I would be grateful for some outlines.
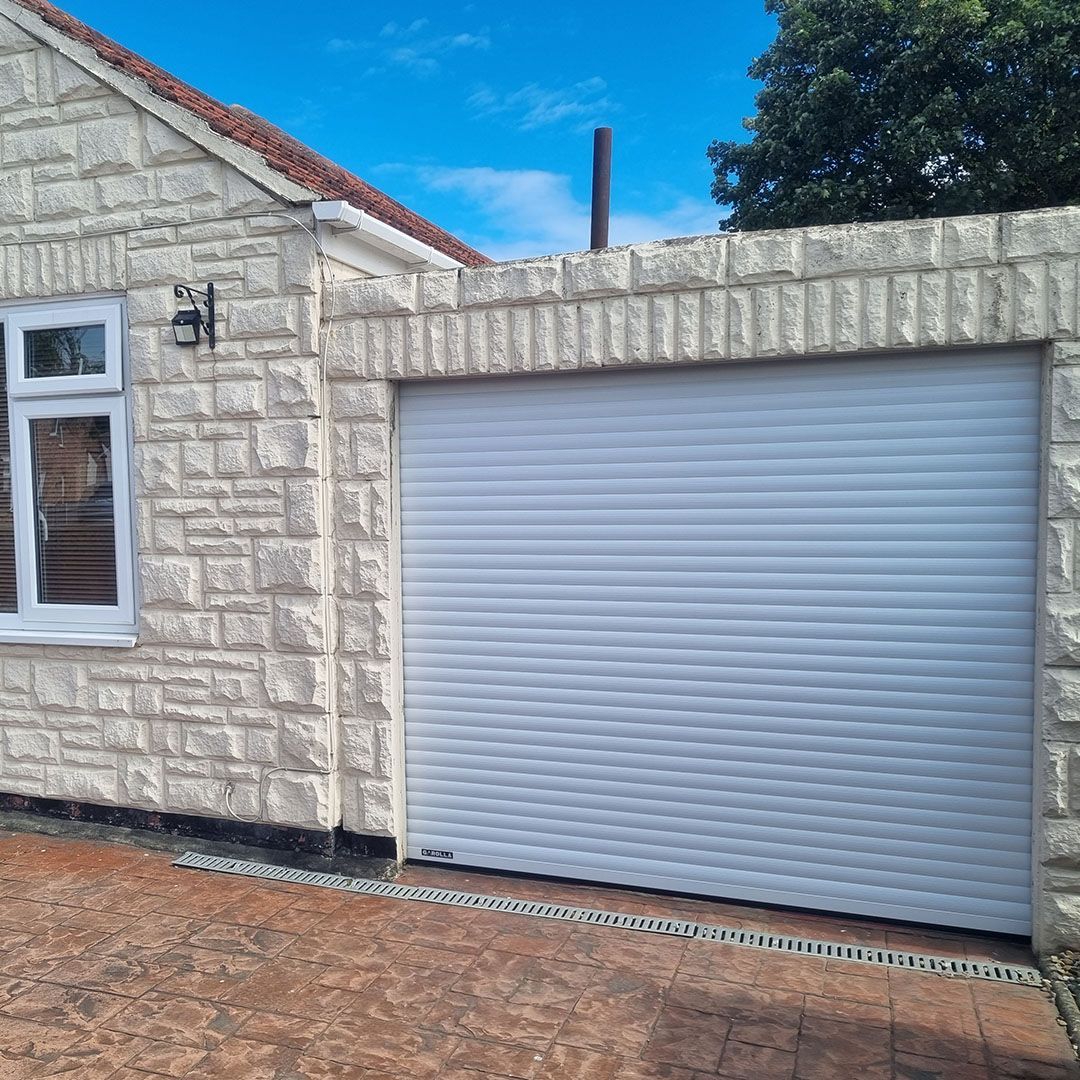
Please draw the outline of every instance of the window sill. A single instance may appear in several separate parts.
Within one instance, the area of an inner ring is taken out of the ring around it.
[[[120,648],[132,648],[136,643],[137,635],[132,632],[73,631],[34,629],[22,629],[2,628],[0,632],[0,644],[83,646],[90,646]]]

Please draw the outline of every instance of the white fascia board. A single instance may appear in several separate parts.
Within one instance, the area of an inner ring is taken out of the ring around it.
[[[327,255],[356,269],[375,276],[422,271],[432,269],[455,269],[464,265],[458,261],[342,200],[313,202],[312,209],[316,220],[318,237]]]
[[[211,155],[227,163],[271,195],[289,204],[304,204],[322,198],[320,194],[290,180],[266,164],[261,155],[212,130],[207,123],[182,106],[159,97],[142,80],[126,74],[104,61],[91,47],[71,38],[13,0],[0,0],[0,14],[16,24],[26,33],[62,55],[102,83],[149,113]]]

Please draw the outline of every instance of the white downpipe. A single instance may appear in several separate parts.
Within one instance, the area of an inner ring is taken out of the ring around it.
[[[370,245],[406,264],[405,272],[433,269],[451,269],[459,267],[463,264],[375,218],[344,200],[315,202],[311,205],[317,222],[329,227],[336,233],[348,232],[357,237],[361,236]]]

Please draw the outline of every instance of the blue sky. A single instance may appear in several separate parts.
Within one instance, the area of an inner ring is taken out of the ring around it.
[[[680,0],[666,8],[634,0],[539,4],[321,1],[307,9],[279,0],[220,0],[209,7],[133,3],[129,0],[59,0],[68,11],[226,103],[239,103],[259,113],[489,254],[504,259],[587,247],[591,130],[600,123],[614,127],[612,243],[714,231],[723,211],[709,200],[710,171],[704,155],[710,138],[742,138],[741,119],[753,111],[754,84],[745,74],[750,60],[767,46],[775,31],[759,0],[708,3]]]

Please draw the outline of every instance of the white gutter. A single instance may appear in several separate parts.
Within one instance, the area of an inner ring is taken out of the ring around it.
[[[314,202],[312,208],[316,222],[332,230],[333,234],[348,234],[405,264],[403,272],[415,272],[433,269],[451,269],[461,267],[462,263],[388,225],[344,200]]]

